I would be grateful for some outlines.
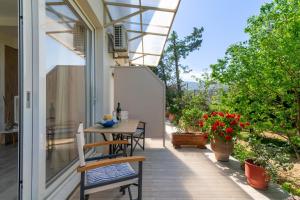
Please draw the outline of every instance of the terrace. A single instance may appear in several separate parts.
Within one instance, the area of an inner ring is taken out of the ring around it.
[[[162,148],[160,140],[146,139],[146,151],[137,151],[134,155],[142,155],[146,157],[144,164],[143,183],[143,199],[218,199],[222,200],[231,199],[254,199],[265,200],[269,199],[276,200],[286,199],[289,195],[283,191],[276,185],[270,185],[268,190],[264,191],[256,190],[248,185],[243,172],[240,167],[240,163],[233,158],[227,163],[217,162],[214,157],[213,153],[209,148],[209,144],[207,149],[186,148],[178,149],[174,149],[170,141],[171,133],[177,129],[167,121],[166,126],[166,146]],[[122,196],[118,188],[97,193],[90,195],[90,199],[104,200],[115,199],[128,199],[128,194]],[[79,187],[69,199],[74,200],[79,199]],[[132,189],[134,197],[136,195],[136,191]]]

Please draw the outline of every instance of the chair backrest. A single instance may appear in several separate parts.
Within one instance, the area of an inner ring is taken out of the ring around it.
[[[81,168],[83,166],[85,166],[86,162],[85,163],[84,149],[85,141],[83,127],[83,123],[80,123],[78,129],[76,136],[78,151],[79,159]]]

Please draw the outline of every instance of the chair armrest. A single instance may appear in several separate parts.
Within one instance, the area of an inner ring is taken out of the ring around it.
[[[130,157],[125,157],[113,159],[108,159],[91,163],[87,163],[86,165],[82,167],[78,167],[77,170],[78,172],[82,172],[86,171],[100,167],[108,166],[109,165],[122,163],[131,162],[143,162],[145,159],[145,157],[141,156],[134,156]]]
[[[117,140],[113,141],[105,141],[93,143],[87,144],[84,145],[84,149],[92,148],[95,147],[100,146],[113,145],[122,144],[127,145],[130,143],[126,140]]]

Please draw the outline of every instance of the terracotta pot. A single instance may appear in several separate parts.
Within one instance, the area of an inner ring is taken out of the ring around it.
[[[229,161],[229,157],[233,151],[233,149],[234,145],[232,141],[227,141],[227,142],[217,139],[212,139],[211,142],[211,147],[214,152],[215,156],[215,158],[219,161],[227,162]]]
[[[168,111],[165,112],[165,117],[168,118],[169,118],[170,112]]]
[[[176,148],[181,148],[181,145],[192,145],[197,146],[197,148],[205,149],[206,148],[205,145],[207,144],[208,138],[208,134],[204,133],[173,133],[172,136],[172,143],[175,149]]]
[[[248,184],[254,188],[264,190],[268,188],[268,184],[270,180],[269,176],[267,174],[266,170],[262,167],[255,165],[252,160],[246,160],[245,163],[245,175],[247,178],[247,180]]]
[[[170,113],[168,117],[170,122],[171,122],[175,120],[175,115],[171,113]]]

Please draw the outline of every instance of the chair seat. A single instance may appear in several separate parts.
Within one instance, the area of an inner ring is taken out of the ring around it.
[[[86,186],[99,185],[103,185],[112,183],[118,180],[126,179],[128,178],[135,177],[138,175],[130,165],[129,163],[123,163],[119,164],[115,164],[103,167],[100,167],[86,172]]]

